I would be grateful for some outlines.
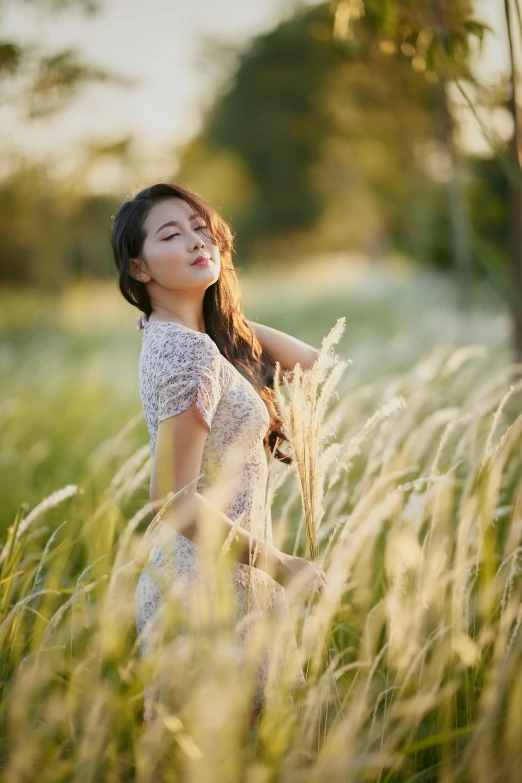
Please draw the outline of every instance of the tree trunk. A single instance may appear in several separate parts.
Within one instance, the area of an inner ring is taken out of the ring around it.
[[[453,260],[459,280],[459,287],[461,304],[463,308],[467,308],[470,302],[471,270],[471,230],[464,189],[462,163],[455,149],[454,134],[454,124],[448,104],[447,81],[444,74],[439,74],[439,82],[436,97],[435,122],[437,139],[448,156],[452,173],[450,179],[443,184],[450,230]],[[440,0],[433,0],[431,10],[436,23],[441,29],[445,29],[444,9]]]
[[[521,148],[520,109],[517,99],[518,90],[515,65],[513,31],[511,24],[509,0],[504,0],[504,6],[508,33],[511,73],[511,93],[509,97],[507,107],[513,117],[514,131],[513,137],[509,144],[509,157],[515,171],[519,176],[510,182],[509,222],[507,248],[512,278],[517,291],[522,302],[522,185],[522,152]],[[512,331],[514,348],[517,360],[522,360],[522,315],[520,311],[512,310]],[[513,0],[513,4],[517,4],[519,0]]]
[[[453,259],[459,281],[460,298],[462,307],[467,308],[470,303],[471,269],[471,260],[470,225],[464,190],[462,163],[455,151],[453,122],[447,102],[446,79],[440,76],[440,86],[438,98],[437,116],[438,136],[440,141],[447,153],[451,166],[452,174],[449,180],[443,184],[450,228]]]

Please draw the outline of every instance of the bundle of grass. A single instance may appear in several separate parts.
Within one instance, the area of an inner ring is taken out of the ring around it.
[[[329,422],[325,421],[327,409],[348,362],[342,361],[333,351],[345,329],[345,318],[340,318],[323,340],[318,358],[311,369],[303,371],[299,362],[291,373],[281,373],[280,363],[276,362],[274,381],[276,396],[283,424],[283,429],[289,440],[293,467],[297,474],[302,500],[303,518],[310,557],[315,562],[319,557],[319,527],[324,515],[324,481],[326,472],[337,456],[342,444],[332,443],[325,448],[328,438],[335,434],[339,416],[333,416]],[[289,400],[285,398],[280,388],[281,376],[286,382],[291,376]]]
[[[335,414],[326,421],[326,415],[338,384],[348,364],[335,354],[334,347],[339,341],[345,329],[345,318],[340,318],[323,339],[318,358],[310,369],[303,371],[299,362],[291,372],[283,374],[283,381],[289,381],[289,395],[287,400],[280,389],[281,371],[280,363],[276,363],[274,385],[284,431],[289,440],[292,465],[298,480],[303,513],[297,534],[298,540],[304,525],[310,558],[326,567],[320,548],[319,529],[324,516],[324,484],[328,469],[334,463],[341,448],[341,444],[328,442],[335,434],[340,417]],[[325,660],[328,666],[332,664],[329,646],[329,622],[323,623],[324,613],[318,612],[315,623],[311,623],[311,617],[317,605],[317,594],[311,594],[308,599],[303,620],[302,653],[306,660],[306,667],[313,709],[304,710],[302,718],[308,740],[314,744],[320,744],[319,736],[327,731],[329,702],[338,698],[334,680],[325,669]],[[296,604],[294,599],[293,607],[295,612]]]

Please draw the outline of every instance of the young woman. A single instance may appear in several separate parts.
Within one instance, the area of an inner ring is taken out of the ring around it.
[[[318,356],[318,350],[280,331],[248,321],[242,312],[239,286],[232,260],[233,240],[230,229],[219,213],[193,192],[176,184],[156,184],[139,192],[120,207],[113,221],[112,245],[122,296],[142,312],[137,326],[144,329],[139,365],[140,395],[150,435],[150,452],[152,457],[151,500],[165,499],[170,492],[178,493],[164,519],[167,534],[140,575],[136,591],[136,625],[140,635],[163,601],[157,578],[159,572],[167,583],[177,580],[184,583],[187,597],[199,578],[199,543],[211,536],[218,547],[229,538],[234,564],[232,574],[238,609],[239,645],[246,641],[250,606],[257,612],[268,611],[272,602],[262,599],[267,590],[280,601],[286,602],[284,586],[294,581],[321,592],[327,579],[319,565],[302,558],[288,555],[273,546],[270,510],[266,505],[267,447],[276,457],[288,461],[275,447],[278,437],[284,440],[275,404],[273,372],[276,359],[288,371],[299,362],[304,369],[310,367]],[[250,728],[256,724],[264,700],[263,687],[270,663],[269,657],[260,666],[257,691],[251,703]],[[204,495],[218,479],[228,481],[226,500],[218,508]],[[145,718],[151,718],[158,695],[145,688]],[[148,647],[148,637],[144,631],[140,645],[142,655]],[[255,600],[245,601],[246,591],[252,591]],[[305,682],[302,670],[296,688]]]

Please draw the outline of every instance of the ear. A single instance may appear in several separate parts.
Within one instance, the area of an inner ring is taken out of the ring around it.
[[[141,282],[145,283],[150,281],[151,279],[142,260],[141,259],[131,258],[129,261],[129,274],[135,279]]]

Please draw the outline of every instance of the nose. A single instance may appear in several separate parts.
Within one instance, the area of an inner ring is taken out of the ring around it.
[[[194,240],[192,244],[192,248],[198,248],[196,247],[202,248],[206,245],[205,244],[201,236],[195,233],[194,234]]]

